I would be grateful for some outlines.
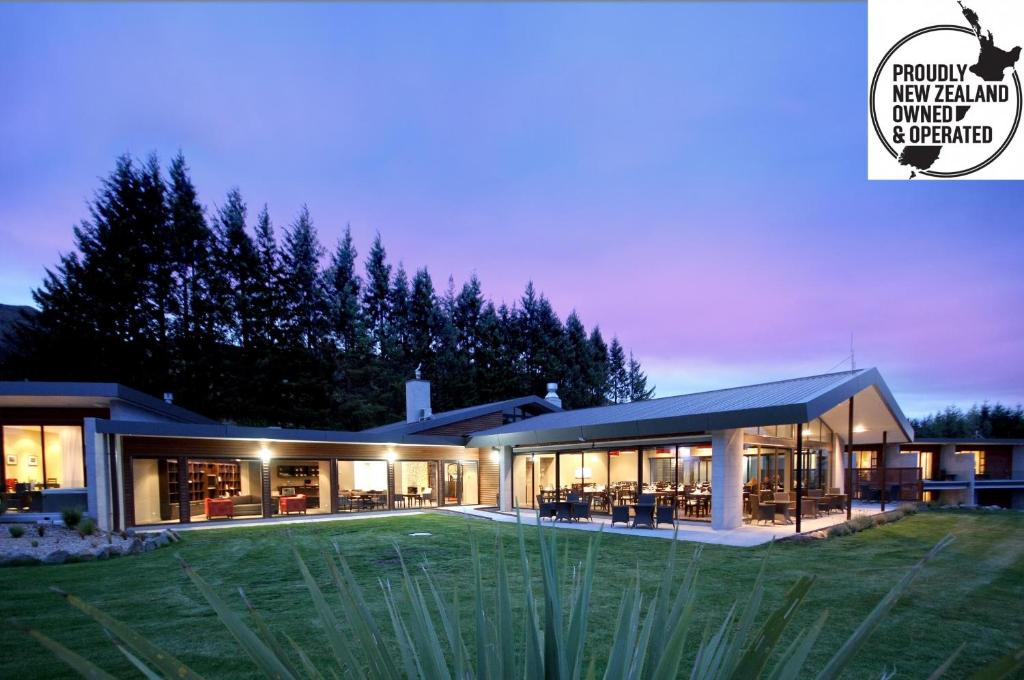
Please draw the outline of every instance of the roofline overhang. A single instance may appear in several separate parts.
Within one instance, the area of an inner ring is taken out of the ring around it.
[[[376,433],[242,426],[218,424],[197,424],[95,419],[97,433],[125,436],[190,439],[217,439],[262,442],[282,441],[327,444],[362,444],[438,446],[465,448],[467,442],[461,437],[426,435],[396,435],[392,433]]]
[[[909,421],[903,413],[885,382],[876,368],[870,368],[852,376],[844,382],[823,391],[806,402],[807,413],[805,422],[809,422],[823,415],[833,408],[866,389],[875,387],[884,405],[899,427],[901,436],[908,442],[914,441],[914,431]],[[903,443],[894,438],[890,438],[888,443]]]
[[[679,434],[786,424],[798,424],[810,422],[865,389],[874,387],[901,430],[902,437],[913,442],[913,429],[875,367],[854,374],[840,384],[822,390],[800,403],[661,418],[603,423],[598,424],[491,434],[483,433],[471,436],[467,445],[472,447],[531,446],[545,446],[554,444],[616,439],[634,439]],[[901,443],[895,437],[891,443]]]
[[[53,398],[68,397],[104,400],[108,402],[117,401],[169,418],[188,423],[215,423],[211,419],[177,405],[167,403],[156,397],[119,383],[47,381],[0,381],[0,396],[11,397],[48,397]]]

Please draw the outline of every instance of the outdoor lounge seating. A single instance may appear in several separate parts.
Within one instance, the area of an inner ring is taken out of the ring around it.
[[[756,500],[752,502],[751,522],[768,522],[775,523],[775,504],[763,504]]]
[[[655,528],[654,519],[655,504],[653,502],[649,504],[639,503],[635,505],[635,513],[632,525],[633,529],[639,526],[646,526],[650,528]]]
[[[671,506],[660,505],[656,507],[655,525],[656,529],[658,525],[666,523],[675,526],[675,508]]]
[[[573,502],[571,506],[573,518],[577,521],[584,519],[592,522],[591,507],[592,497],[588,496],[585,501],[579,502]]]
[[[623,505],[612,506],[611,523],[613,527],[615,523],[620,522],[626,523],[628,525],[630,521],[629,510],[629,506]]]

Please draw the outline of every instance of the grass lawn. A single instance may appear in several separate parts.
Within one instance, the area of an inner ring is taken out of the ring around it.
[[[877,677],[884,666],[897,669],[899,677],[924,678],[964,640],[968,647],[947,677],[964,677],[970,669],[1024,644],[1024,512],[925,512],[851,536],[806,544],[778,544],[770,550],[767,608],[773,607],[800,573],[818,577],[796,623],[807,626],[824,608],[831,613],[809,667],[818,669],[899,577],[945,534],[954,533],[958,540],[930,565],[860,653],[849,677]],[[0,568],[0,621],[15,618],[40,629],[122,677],[134,674],[96,625],[47,590],[52,584],[81,596],[123,620],[209,678],[250,676],[255,670],[179,568],[174,554],[184,555],[230,602],[238,602],[234,588],[241,585],[274,626],[298,640],[312,657],[327,660],[330,653],[315,623],[311,603],[286,544],[284,526],[185,532],[182,543],[141,556],[59,566]],[[393,546],[396,542],[409,562],[429,561],[448,587],[466,588],[471,578],[467,533],[470,529],[479,537],[486,566],[493,564],[497,523],[438,514],[427,515],[292,525],[291,532],[326,590],[327,577],[317,550],[336,540],[371,597],[377,594],[377,577],[395,577],[399,570]],[[653,592],[669,541],[606,534],[601,540],[590,629],[591,651],[604,659],[620,595],[639,567],[648,590]],[[717,625],[730,605],[746,595],[767,548],[704,547],[697,605],[701,620]],[[0,639],[0,677],[49,678],[76,677],[29,638],[10,628]],[[559,545],[573,557],[581,557],[592,534],[559,530]],[[510,564],[518,566],[513,526],[501,527]],[[682,543],[680,554],[689,559],[693,546]],[[468,616],[471,591],[461,600]],[[410,537],[415,531],[430,531],[431,537]],[[529,546],[535,548],[534,529],[528,531]]]

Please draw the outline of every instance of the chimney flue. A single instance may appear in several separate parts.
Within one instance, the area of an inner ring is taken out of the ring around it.
[[[417,369],[417,378],[406,382],[406,400],[407,422],[411,423],[429,419],[432,415],[431,408],[431,386],[430,381],[421,379]]]
[[[547,383],[547,392],[545,399],[561,409],[562,401],[557,393],[558,383]]]

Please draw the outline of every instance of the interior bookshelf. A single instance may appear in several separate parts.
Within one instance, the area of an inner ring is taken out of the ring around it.
[[[191,501],[237,495],[241,492],[241,472],[239,463],[199,462],[189,461],[187,473],[189,497]],[[180,466],[176,460],[168,460],[166,464],[166,473],[167,503],[179,503],[181,496],[181,492],[178,475]]]

